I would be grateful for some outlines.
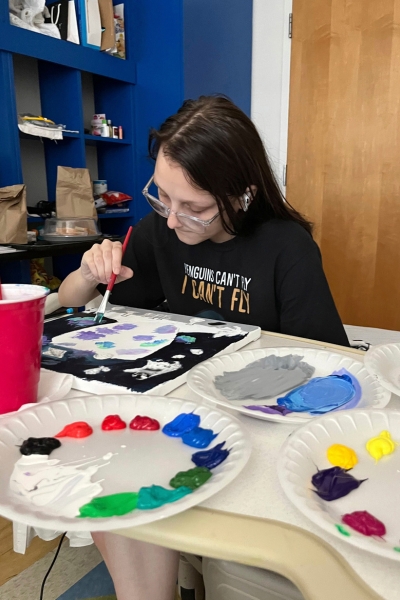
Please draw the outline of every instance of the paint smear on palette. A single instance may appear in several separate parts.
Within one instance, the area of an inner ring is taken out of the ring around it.
[[[92,477],[102,464],[88,466],[84,461],[79,465],[70,466],[61,464],[59,460],[51,459],[47,456],[34,454],[29,456],[23,456],[16,462],[10,478],[10,490],[18,496],[45,510],[47,514],[60,515],[66,517],[74,517],[79,515],[79,508],[101,492],[102,488],[100,484],[91,482]]]
[[[290,354],[282,357],[274,355],[270,355],[249,364],[238,371],[228,372],[216,377],[214,382],[215,386],[225,398],[231,401],[250,400],[258,400],[275,397],[284,392],[298,386],[308,380],[313,374],[315,369],[303,360],[302,356]]]
[[[283,406],[294,412],[307,412],[312,415],[317,415],[329,412],[341,407],[349,402],[354,398],[356,391],[353,385],[351,378],[346,375],[332,375],[325,377],[316,377],[304,385],[293,390],[283,397],[277,400],[278,405]]]
[[[72,343],[76,344],[75,350],[91,353],[96,360],[119,358],[123,360],[132,360],[132,357],[139,358],[147,357],[159,349],[169,345],[175,338],[179,328],[173,325],[161,326],[156,322],[133,324],[118,324],[111,327],[107,324],[94,327],[81,331],[67,333],[53,338],[52,343],[60,347]]]

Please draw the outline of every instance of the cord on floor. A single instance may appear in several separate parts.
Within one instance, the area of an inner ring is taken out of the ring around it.
[[[64,532],[62,535],[56,551],[55,555],[51,564],[43,580],[41,587],[39,600],[43,600],[44,589],[46,581],[55,563],[61,548],[63,542],[67,532]]]

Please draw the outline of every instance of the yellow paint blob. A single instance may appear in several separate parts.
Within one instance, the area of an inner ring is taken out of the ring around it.
[[[383,430],[379,435],[368,440],[366,444],[366,448],[370,455],[378,462],[383,456],[393,453],[398,443],[393,440],[389,431]]]
[[[358,459],[356,454],[354,450],[344,445],[338,444],[333,444],[328,448],[327,452],[327,456],[328,460],[332,465],[340,467],[347,470],[352,468],[358,463]]]

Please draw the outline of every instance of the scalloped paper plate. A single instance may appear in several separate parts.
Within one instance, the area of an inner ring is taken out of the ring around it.
[[[364,361],[365,366],[369,373],[385,388],[395,394],[400,395],[400,343],[393,343],[374,347],[367,352]]]
[[[62,531],[103,531],[144,524],[176,514],[202,502],[221,490],[236,477],[245,465],[250,455],[251,446],[248,434],[235,418],[218,410],[181,399],[132,394],[126,395],[91,396],[36,405],[2,420],[0,424],[0,515],[11,520],[33,526]],[[136,432],[129,429],[105,432],[99,427],[106,415],[117,414],[128,423],[137,415],[145,415],[158,419],[162,427],[182,412],[194,412],[201,417],[200,427],[213,429],[218,435],[210,444],[210,448],[223,441],[230,452],[226,460],[212,471],[213,475],[203,486],[177,501],[152,510],[136,510],[123,516],[107,518],[70,518],[48,514],[46,507],[40,508],[10,492],[9,481],[15,463],[21,456],[18,447],[25,438],[54,436],[67,424],[77,421],[87,421],[93,428],[95,433],[84,439],[61,438],[62,446],[50,454],[51,459],[60,459],[62,463],[91,459],[105,465],[92,477],[92,481],[100,481],[103,489],[99,496],[122,492],[138,492],[141,486],[159,485],[169,488],[169,481],[177,472],[195,467],[190,457],[197,450],[184,444],[181,439],[168,437],[160,431]]]
[[[354,546],[391,559],[400,560],[400,446],[390,455],[384,457],[377,463],[366,451],[365,444],[371,437],[375,437],[383,430],[389,430],[393,439],[400,442],[400,412],[388,410],[353,410],[332,413],[312,421],[293,432],[282,447],[277,465],[279,482],[290,501],[308,518],[325,531]],[[367,479],[360,487],[344,497],[330,502],[323,501],[312,491],[311,478],[317,469],[332,468],[325,455],[329,446],[336,443],[343,444],[351,448],[357,453],[359,463],[349,472],[358,479]],[[341,522],[341,516],[347,513],[365,510],[384,523],[387,532],[383,539],[367,537],[355,531]]]
[[[214,384],[215,377],[222,374],[226,371],[238,371],[250,363],[269,355],[284,356],[288,354],[295,354],[303,356],[304,361],[316,368],[313,377],[329,376],[333,372],[344,368],[357,378],[362,390],[362,397],[356,408],[382,408],[387,405],[390,399],[390,393],[380,385],[376,378],[369,374],[361,360],[356,360],[343,354],[318,349],[285,347],[277,347],[242,351],[216,357],[203,362],[189,371],[187,382],[190,389],[204,398],[218,405],[254,418],[276,422],[297,424],[306,422],[312,419],[319,418],[307,413],[291,413],[285,416],[279,415],[266,414],[259,411],[247,409],[244,405],[276,405],[277,397],[259,401],[250,400],[230,401],[224,397]]]

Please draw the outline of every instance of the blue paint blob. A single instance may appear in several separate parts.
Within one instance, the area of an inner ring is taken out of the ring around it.
[[[312,379],[307,383],[291,391],[283,397],[277,400],[278,406],[284,406],[289,410],[296,412],[308,412],[313,415],[323,414],[332,411],[349,402],[354,398],[355,390],[350,377],[346,375],[332,375],[325,377],[319,377]]]
[[[100,342],[96,342],[95,345],[101,349],[107,349],[115,347],[115,343],[114,342],[106,341],[102,341]]]
[[[140,344],[140,347],[154,347],[164,343],[168,341],[169,340],[161,339],[157,339],[149,342],[144,342]]]
[[[87,341],[97,340],[105,337],[105,334],[96,332],[97,331],[91,330],[83,330],[85,331],[81,331],[74,336],[74,338]]]
[[[182,335],[177,337],[176,337],[175,341],[179,343],[190,344],[190,343],[194,343],[196,340],[196,338],[192,336]]]
[[[223,449],[225,442],[216,445],[215,447],[208,450],[202,451],[197,452],[192,455],[191,459],[194,464],[199,467],[205,467],[209,469],[213,469],[224,461],[228,456],[230,452],[228,449]]]
[[[85,327],[96,324],[94,322],[94,317],[72,317],[66,319],[68,324],[76,326]]]
[[[348,371],[343,368],[338,371],[333,372],[332,375],[344,376],[345,375],[350,379],[353,386],[355,390],[355,394],[352,400],[351,400],[345,405],[343,405],[342,410],[346,409],[355,408],[358,404],[361,398],[362,394],[362,390],[359,382],[357,378],[352,374]]]
[[[122,331],[135,329],[137,326],[137,325],[126,323],[122,323],[117,325],[111,328],[115,331]]]
[[[200,423],[200,416],[193,413],[181,413],[170,422],[165,425],[162,429],[163,433],[171,437],[180,437],[184,434],[189,432],[197,427]]]
[[[190,488],[183,486],[171,490],[155,485],[151,485],[153,486],[140,488],[138,498],[137,509],[146,510],[157,508],[167,503],[174,502],[193,492]]]
[[[192,447],[199,448],[206,448],[215,438],[219,434],[215,434],[211,429],[204,429],[200,427],[195,427],[195,428],[181,436],[183,443]]]
[[[155,331],[155,333],[165,334],[168,333],[175,333],[176,329],[176,327],[172,325],[165,325],[158,327]]]

